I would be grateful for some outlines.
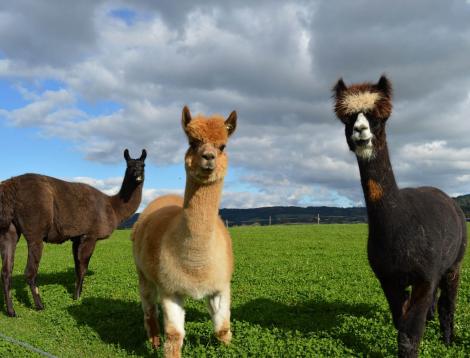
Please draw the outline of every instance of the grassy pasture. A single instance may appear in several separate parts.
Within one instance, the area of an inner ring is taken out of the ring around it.
[[[222,347],[212,336],[212,326],[204,302],[187,300],[186,335],[183,355],[187,357],[295,357],[396,356],[396,335],[384,296],[368,265],[365,252],[367,229],[366,224],[350,225],[309,225],[231,228],[237,265],[232,286],[232,319],[234,338],[231,347]],[[39,286],[46,309],[39,313],[32,308],[32,298],[22,273],[26,262],[26,243],[22,238],[17,249],[12,293],[18,318],[14,319],[5,316],[3,296],[1,298],[0,333],[30,344],[59,357],[101,357],[154,356],[145,336],[128,231],[116,231],[110,239],[98,243],[85,282],[81,301],[75,302],[72,298],[74,282],[73,262],[70,243],[59,245],[46,244],[39,272]],[[463,271],[456,317],[457,342],[448,349],[439,341],[439,325],[437,319],[428,325],[421,347],[421,357],[462,357],[470,355],[470,264],[468,254]],[[39,356],[0,338],[0,357]]]

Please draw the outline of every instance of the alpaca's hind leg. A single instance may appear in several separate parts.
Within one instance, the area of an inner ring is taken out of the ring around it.
[[[10,293],[11,285],[11,276],[13,268],[15,251],[18,239],[18,235],[15,227],[11,224],[8,230],[0,236],[0,249],[2,260],[2,276],[4,297],[8,316],[12,317],[16,316],[13,306],[12,298]]]
[[[398,349],[399,357],[417,357],[418,355],[419,343],[424,332],[427,313],[432,302],[435,287],[429,283],[423,282],[413,286],[408,308],[404,311],[399,324],[398,341]]]
[[[83,285],[84,277],[88,268],[89,262],[94,251],[96,245],[96,241],[95,239],[84,237],[77,238],[73,240],[73,244],[72,246],[75,266],[76,280],[76,285],[74,295],[74,299],[77,300],[79,299],[81,294]]]
[[[165,341],[164,348],[164,354],[166,358],[179,358],[181,355],[181,347],[182,347],[185,334],[184,328],[185,312],[183,307],[184,303],[182,298],[177,296],[166,296],[161,298],[161,303],[164,316]]]
[[[139,288],[142,305],[144,316],[144,325],[152,347],[156,349],[160,346],[160,328],[158,318],[159,313],[158,311],[158,307],[156,303],[157,293],[156,287],[154,283],[146,279],[144,275],[138,270],[139,284]]]
[[[36,238],[26,237],[27,241],[28,249],[28,258],[26,267],[25,271],[25,275],[27,282],[30,287],[35,306],[37,310],[41,310],[45,308],[44,307],[41,300],[36,282],[39,264],[42,256],[43,247],[43,243],[42,238]]]
[[[437,299],[437,294],[438,288],[437,288],[434,290],[432,302],[427,314],[426,321],[431,321],[434,319],[436,307]]]
[[[456,304],[456,300],[459,281],[460,269],[460,265],[455,268],[444,275],[440,282],[441,294],[438,303],[438,307],[440,326],[444,343],[448,345],[453,340],[454,332],[453,333],[454,325],[454,315]]]
[[[216,294],[208,298],[208,307],[213,321],[215,334],[218,339],[225,344],[229,344],[232,338],[232,334],[230,328],[230,286],[223,291]]]

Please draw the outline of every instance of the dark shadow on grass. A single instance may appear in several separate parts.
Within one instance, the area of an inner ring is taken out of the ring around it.
[[[380,357],[381,353],[377,352],[353,330],[344,331],[336,329],[341,326],[344,319],[353,317],[371,319],[380,307],[364,303],[352,304],[342,302],[310,301],[295,305],[288,305],[265,298],[259,298],[232,308],[232,320],[249,322],[269,329],[275,327],[280,330],[297,331],[307,336],[313,333],[330,337],[342,341],[344,345],[361,355]],[[131,354],[148,357],[155,355],[147,344],[146,334],[143,324],[143,315],[139,302],[130,302],[117,299],[95,298],[84,298],[80,305],[68,307],[68,311],[78,324],[90,327],[97,333],[103,342],[118,346]],[[188,307],[186,311],[186,322],[210,322],[210,317],[207,311]],[[193,337],[189,334],[185,340],[195,344],[207,345],[218,344],[214,337],[210,335]]]
[[[71,296],[73,295],[75,286],[75,272],[73,268],[70,268],[65,271],[52,273],[43,273],[39,272],[37,278],[37,282],[40,292],[42,286],[58,284],[63,286]],[[12,278],[12,290],[15,290],[15,296],[18,301],[25,306],[31,308],[34,306],[31,298],[30,289],[25,279],[24,275],[14,275]],[[86,290],[86,277],[94,274],[93,270],[89,270],[85,277],[84,290]],[[0,303],[1,307],[5,307],[3,294],[0,294]]]
[[[310,301],[295,305],[288,305],[265,298],[258,298],[240,306],[232,307],[232,319],[249,322],[267,328],[277,328],[282,330],[297,331],[303,334],[318,333],[323,332],[334,338],[341,340],[346,346],[361,354],[368,356],[380,356],[381,354],[372,350],[370,346],[365,342],[361,341],[360,337],[355,331],[341,332],[335,329],[340,326],[345,317],[370,318],[374,317],[374,313],[381,308],[377,306],[363,303],[353,304],[341,302],[329,302],[320,300]]]
[[[80,305],[71,306],[67,309],[70,314],[76,321],[78,325],[87,326],[93,329],[99,336],[102,341],[108,344],[112,344],[126,350],[129,354],[133,354],[146,357],[151,357],[156,355],[146,343],[147,337],[143,324],[143,313],[139,302],[130,302],[118,299],[96,298],[84,298]]]
[[[258,298],[239,306],[232,307],[232,319],[245,321],[269,328],[275,327],[286,330],[296,330],[302,333],[308,333],[322,331],[329,331],[341,323],[341,316],[345,315],[361,317],[371,317],[373,312],[379,308],[365,303],[355,304],[351,304],[340,302],[329,302],[318,300],[313,300],[294,305],[289,305],[266,298]]]

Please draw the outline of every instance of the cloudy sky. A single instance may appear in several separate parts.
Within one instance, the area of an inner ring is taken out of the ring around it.
[[[226,149],[231,160],[221,207],[254,207],[276,205],[316,206],[321,205],[350,206],[363,204],[356,158],[348,151],[342,125],[332,113],[331,87],[340,76],[346,83],[377,80],[385,72],[394,84],[394,111],[387,125],[389,146],[399,186],[434,185],[454,196],[470,192],[470,1],[348,1],[259,1],[174,0],[110,1],[17,0],[0,2],[0,117],[1,179],[28,172],[37,172],[69,180],[85,181],[108,193],[114,193],[119,189],[125,166],[122,151],[128,147],[135,158],[144,147],[148,152],[144,204],[156,196],[168,192],[182,192],[185,180],[183,157],[187,144],[179,123],[183,104],[189,105],[193,113],[219,113],[226,116],[235,108],[238,113],[238,129]]]

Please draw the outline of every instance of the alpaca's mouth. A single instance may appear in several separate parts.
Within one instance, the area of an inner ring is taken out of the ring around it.
[[[365,147],[369,145],[371,141],[371,138],[367,139],[360,139],[355,141],[356,146],[361,147]]]
[[[214,170],[215,169],[209,168],[201,168],[201,173],[203,177],[209,177],[213,174]]]
[[[201,169],[203,173],[205,173],[209,174],[213,172],[215,168],[215,166],[213,165],[205,165],[201,166]]]
[[[210,167],[206,166],[201,166],[196,174],[199,179],[204,181],[209,180],[213,176],[215,172],[215,168]]]

